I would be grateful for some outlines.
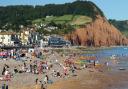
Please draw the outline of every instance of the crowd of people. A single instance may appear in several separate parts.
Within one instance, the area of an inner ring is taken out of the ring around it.
[[[46,57],[42,59],[41,59],[36,56],[33,59],[32,55],[33,56],[32,54],[31,57],[25,56],[24,58],[27,60],[17,60],[21,62],[19,65],[16,65],[12,68],[10,68],[10,66],[6,64],[3,67],[1,80],[6,81],[10,81],[11,79],[11,78],[15,77],[15,74],[19,74],[26,73],[36,75],[42,75],[42,78],[36,78],[35,80],[35,84],[37,85],[39,84],[41,88],[41,89],[45,89],[47,88],[47,84],[51,84],[57,80],[67,78],[73,76],[77,76],[77,71],[81,68],[82,68],[80,64],[79,68],[74,62],[77,58],[78,55],[72,54],[71,56],[70,54],[64,57],[63,56],[63,55],[56,52],[51,51],[46,53],[47,57]],[[44,53],[40,53],[41,55]],[[87,66],[83,65],[85,66],[84,68]]]

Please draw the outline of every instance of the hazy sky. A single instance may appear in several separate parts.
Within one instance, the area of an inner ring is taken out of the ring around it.
[[[128,21],[128,0],[89,0],[92,1],[98,5],[104,13],[107,18],[122,20],[126,20],[127,19]],[[0,0],[0,6],[13,5],[42,5],[51,3],[55,3],[59,4],[57,3],[61,4],[59,3],[72,2],[76,0]]]

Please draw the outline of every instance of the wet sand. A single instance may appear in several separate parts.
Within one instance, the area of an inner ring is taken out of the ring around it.
[[[128,87],[128,72],[124,72],[112,73],[101,73],[93,72],[89,73],[91,72],[87,73],[88,72],[84,73],[85,72],[81,73],[78,77],[69,79],[70,80],[59,81],[53,84],[48,86],[48,89],[127,89]]]
[[[57,81],[52,84],[48,85],[47,89],[127,89],[128,87],[128,73],[127,71],[113,72],[98,72],[96,71],[90,72],[87,70],[83,71],[80,71],[78,76],[67,78],[69,79],[65,79]],[[36,85],[30,85],[32,86],[27,86],[23,88],[16,88],[19,89],[40,89],[40,88],[39,84],[37,88]]]

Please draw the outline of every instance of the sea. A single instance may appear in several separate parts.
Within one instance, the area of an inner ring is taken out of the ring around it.
[[[89,50],[92,51],[92,52],[84,54],[81,55],[86,56],[96,56],[97,60],[98,61],[102,63],[106,61],[108,62],[108,65],[111,69],[111,71],[116,72],[128,71],[128,46],[123,46],[121,47],[114,47],[101,49],[95,50]],[[120,84],[116,86],[114,86],[114,85],[109,88],[110,89],[128,89],[128,81],[121,81],[121,84]]]
[[[98,49],[94,50],[88,50],[91,52],[84,54],[81,55],[84,56],[95,56],[97,61],[101,62],[102,63],[106,61],[107,63],[108,61],[109,66],[111,66],[113,70],[128,70],[128,46],[122,46],[120,47],[113,47],[100,49],[96,50]],[[115,62],[117,63],[114,63]]]

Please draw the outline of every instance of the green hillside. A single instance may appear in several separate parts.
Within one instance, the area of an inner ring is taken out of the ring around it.
[[[108,21],[112,24],[118,29],[126,36],[128,37],[128,20],[121,21],[115,20],[110,20]]]
[[[20,27],[21,25],[26,27],[32,25],[34,19],[34,23],[42,22],[47,23],[53,21],[57,24],[64,24],[68,22],[68,24],[79,25],[90,22],[90,19],[91,17],[94,21],[95,20],[97,15],[104,17],[104,15],[102,11],[91,1],[84,0],[86,1],[75,1],[71,3],[59,4],[49,4],[41,6],[42,5],[31,6],[33,5],[20,5],[0,6],[0,29],[3,30],[11,30],[9,29],[16,31],[20,31]],[[87,19],[86,18],[87,17],[81,17],[81,15],[86,16],[88,16]],[[44,18],[47,16],[52,16],[54,17]],[[76,19],[80,17],[80,20]],[[79,16],[74,16],[74,15],[78,15]],[[84,19],[86,19],[85,22]],[[88,18],[89,17],[90,17],[89,19]],[[40,19],[41,18],[43,19]]]
[[[88,17],[89,16],[77,15],[65,15],[61,16],[49,16],[45,18],[37,19],[32,21],[33,24],[39,24],[44,23],[42,24],[47,24],[51,22],[54,22],[56,24],[68,24],[76,26],[84,25],[88,23],[92,22],[92,18]]]

